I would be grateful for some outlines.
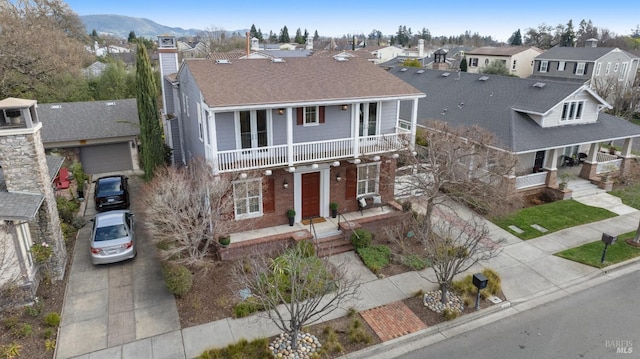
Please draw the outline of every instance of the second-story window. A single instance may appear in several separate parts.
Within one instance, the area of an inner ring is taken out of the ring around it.
[[[603,64],[599,63],[596,65],[595,76],[599,76],[600,75],[601,67],[601,65]]]
[[[585,74],[586,64],[583,62],[579,63],[577,63],[576,66],[575,74],[580,76]]]
[[[557,70],[560,71],[565,71],[566,66],[566,62],[564,61],[560,61],[558,62],[558,66]]]
[[[372,136],[378,134],[378,103],[372,102],[373,103],[360,104],[359,113],[359,136]]]
[[[305,126],[314,125],[318,125],[319,123],[318,112],[318,108],[314,106],[304,107],[304,124]]]
[[[516,61],[518,60],[513,60],[512,66],[512,70],[516,70]]]
[[[378,193],[379,171],[379,161],[374,163],[364,164],[358,166],[358,172],[357,176],[358,180],[357,187],[357,195],[359,196]]]
[[[626,75],[627,67],[628,63],[627,62],[623,62],[621,66],[621,67],[618,79],[620,81],[624,80],[624,78]]]
[[[548,66],[548,61],[541,61],[539,71],[542,72],[547,72]]]
[[[611,68],[611,62],[608,62],[606,66],[605,73],[605,75],[609,75]]]
[[[198,127],[199,139],[202,141],[204,137],[203,138],[204,133],[203,129],[202,114],[201,106],[198,102],[197,105],[197,111]]]
[[[562,121],[581,119],[581,117],[584,105],[584,101],[572,101],[570,102],[565,102],[563,105],[561,120]]]

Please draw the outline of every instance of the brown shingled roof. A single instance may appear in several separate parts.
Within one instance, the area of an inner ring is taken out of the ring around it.
[[[231,64],[223,64],[204,59],[189,59],[184,61],[184,67],[191,72],[201,91],[205,101],[209,107],[217,107],[259,105],[299,102],[318,102],[322,101],[394,97],[398,98],[421,96],[422,92],[403,81],[361,58],[357,59],[351,58],[347,61],[337,61],[331,58],[288,58],[283,62],[274,63],[270,60],[256,59],[231,60]]]
[[[466,52],[466,54],[471,55],[481,55],[504,56],[511,56],[527,50],[531,48],[539,51],[537,52],[542,53],[542,51],[534,47],[510,46],[506,46],[504,47],[482,47],[475,49]]]

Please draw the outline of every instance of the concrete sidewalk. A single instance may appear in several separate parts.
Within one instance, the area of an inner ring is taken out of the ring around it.
[[[615,235],[636,230],[640,216],[640,212],[620,204],[611,205],[616,201],[611,196],[598,194],[595,198],[581,199],[594,206],[602,205],[615,212],[624,214],[613,218],[564,230],[526,241],[521,240],[487,221],[492,238],[504,238],[500,255],[481,265],[497,270],[502,279],[502,290],[509,301],[446,323],[345,356],[349,358],[389,358],[480,326],[518,312],[562,297],[601,283],[623,273],[637,269],[639,261],[633,260],[612,268],[598,269],[553,256],[555,252],[589,242],[600,240],[603,232]],[[242,338],[249,339],[276,335],[280,332],[270,320],[256,316],[237,319],[229,318],[197,326],[169,331],[158,335],[78,356],[83,359],[108,358],[193,358],[208,348],[226,346]],[[435,289],[436,285],[424,278],[433,278],[433,270],[427,269],[421,273],[409,272],[395,276],[379,279],[366,268],[352,251],[329,258],[333,262],[345,263],[350,274],[359,275],[361,284],[359,299],[323,319],[330,320],[345,314],[349,306],[361,311],[408,298],[417,291]],[[461,220],[476,216],[466,208],[452,204]],[[472,268],[469,272],[474,273],[482,268]],[[75,339],[82,342],[82,335]]]

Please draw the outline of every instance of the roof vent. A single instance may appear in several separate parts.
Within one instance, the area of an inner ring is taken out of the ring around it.
[[[216,62],[218,64],[231,64],[231,61],[228,59],[217,59]]]
[[[60,105],[53,105],[49,108],[54,109],[61,109],[62,106]]]
[[[541,82],[537,82],[533,84],[533,87],[540,88],[542,88],[546,86],[546,83]]]
[[[441,77],[447,77],[451,74],[449,72],[445,72],[441,74]]]
[[[407,68],[403,68],[399,71],[404,72],[408,71],[407,70]]]
[[[106,106],[115,106],[116,105],[115,102],[108,102],[107,101]]]
[[[340,56],[335,56],[334,59],[339,62],[345,62],[349,61],[346,57]]]
[[[487,76],[481,76],[479,79],[479,81],[486,81],[490,78]]]
[[[274,58],[270,61],[273,63],[283,63],[286,61],[282,58]]]
[[[415,73],[420,74],[424,73],[424,71],[425,70],[421,69],[419,70]]]

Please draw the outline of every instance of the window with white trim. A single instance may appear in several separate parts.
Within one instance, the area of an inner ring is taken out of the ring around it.
[[[560,61],[558,62],[558,66],[557,70],[560,71],[565,71],[566,66],[566,62],[564,61]]]
[[[469,61],[469,66],[472,67],[477,67],[478,65],[478,58],[470,58]]]
[[[548,66],[548,61],[541,61],[540,63],[540,67],[539,71],[542,72],[547,72]]]
[[[609,75],[611,68],[611,62],[609,62],[606,64],[605,75]]]
[[[512,63],[512,70],[516,70],[516,60],[514,59]]]
[[[359,196],[378,193],[379,173],[379,169],[380,163],[378,162],[358,165],[357,184],[357,195]]]
[[[584,106],[585,101],[571,101],[569,102],[565,102],[563,105],[561,120],[562,121],[581,119],[581,117]]]
[[[626,75],[627,67],[628,63],[627,62],[623,62],[621,66],[621,67],[618,79],[620,81],[624,80],[624,78]]]
[[[261,179],[248,179],[233,182],[233,192],[235,216],[236,219],[240,219],[254,217],[262,215],[262,190],[261,186],[262,184]]]
[[[581,63],[577,63],[576,70],[575,74],[578,75],[584,75],[585,69],[585,63],[583,62],[579,62]]]
[[[197,103],[197,111],[198,129],[199,140],[203,141],[203,133],[204,135],[203,126],[202,115],[202,111],[200,103]]]
[[[595,76],[599,76],[600,75],[601,67],[601,63],[598,63],[596,66]]]
[[[189,100],[188,95],[185,95],[184,106],[187,117],[190,117],[189,106]]]
[[[619,67],[619,63],[615,63],[613,71],[614,73],[618,71]]]
[[[307,107],[304,107],[304,112],[303,110],[304,118],[303,125],[305,126],[318,125],[319,123],[319,114],[318,107],[316,106],[311,106]]]

